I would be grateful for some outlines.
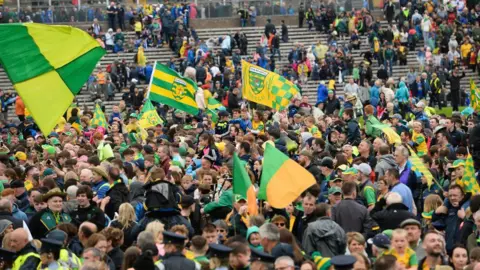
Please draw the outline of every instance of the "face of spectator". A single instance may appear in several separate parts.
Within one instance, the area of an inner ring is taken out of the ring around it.
[[[465,248],[459,247],[453,250],[451,261],[453,265],[455,270],[457,270],[464,269],[464,268],[467,264],[468,260],[468,256],[467,251]]]
[[[85,207],[89,206],[89,200],[86,194],[77,194],[76,199],[77,197],[78,205],[81,207]]]
[[[404,164],[405,160],[406,162],[406,157],[403,155],[402,150],[401,152],[398,148],[394,153],[394,157],[397,164]]]
[[[95,183],[99,182],[103,180],[103,177],[99,174],[95,172],[92,172],[93,176],[94,183]]]
[[[453,207],[458,207],[460,202],[462,201],[464,196],[461,191],[461,190],[457,188],[452,188],[454,189],[449,189],[448,194],[448,198]]]
[[[425,250],[427,255],[437,257],[438,255],[442,254],[443,250],[443,243],[441,237],[443,237],[435,233],[428,233],[424,238],[422,243],[423,247]]]
[[[33,191],[31,192],[29,198],[28,196],[28,200],[31,206],[32,205],[34,204],[34,200],[36,197],[41,195],[41,193],[35,190],[36,191]]]
[[[100,259],[101,258],[94,256],[93,252],[89,251],[88,251],[83,254],[83,258],[85,261],[96,262],[100,260]]]
[[[48,208],[53,212],[57,212],[55,213],[61,212],[63,204],[63,200],[61,197],[56,196],[49,198],[47,202]]]
[[[315,197],[311,196],[305,196],[302,201],[302,205],[304,209],[304,214],[306,215],[308,215],[312,214],[315,208],[315,203],[316,201]]]
[[[106,254],[107,250],[107,241],[103,240],[99,240],[101,241],[98,241],[94,247],[98,249],[104,254]]]
[[[363,253],[363,252],[365,249],[365,245],[363,245],[358,242],[354,240],[353,240],[349,243],[348,248],[351,254],[352,253]]]
[[[295,269],[294,266],[289,265],[287,261],[285,260],[279,260],[281,261],[276,261],[274,266],[275,266],[274,270],[291,270]]]
[[[306,263],[305,263],[301,265],[300,270],[314,270],[311,265],[312,264]]]
[[[398,234],[394,234],[392,237],[392,242],[391,240],[392,246],[393,248],[398,251],[403,251],[408,245],[407,238],[402,235]]]
[[[403,228],[404,229],[407,231],[407,239],[410,244],[418,245],[417,244],[421,236],[421,229],[416,225],[408,225]]]
[[[213,231],[215,232],[203,232],[203,236],[207,241],[208,244],[217,243],[218,238],[218,234],[217,231]]]
[[[33,205],[35,209],[36,212],[39,212],[44,209],[47,208],[47,203],[41,202],[37,203],[36,201]]]

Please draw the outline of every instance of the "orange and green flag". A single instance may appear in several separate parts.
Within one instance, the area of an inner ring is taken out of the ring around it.
[[[258,195],[258,198],[266,201],[274,208],[284,208],[295,200],[307,189],[316,183],[313,175],[300,165],[277,149],[268,142],[264,153],[263,169],[261,179],[261,184]]]
[[[235,202],[241,199],[245,199],[247,201],[248,213],[251,215],[258,215],[258,207],[256,197],[256,192],[248,174],[245,167],[247,164],[239,158],[235,152],[233,159],[233,193],[235,197]]]
[[[30,23],[22,24],[0,24],[0,61],[15,89],[24,102],[26,107],[43,133],[48,134],[53,130],[58,120],[67,110],[75,97],[80,91],[100,59],[106,53],[102,46],[86,32],[80,29],[69,26],[60,26]]]

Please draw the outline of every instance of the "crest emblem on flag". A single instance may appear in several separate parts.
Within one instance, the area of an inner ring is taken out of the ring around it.
[[[265,83],[268,73],[258,69],[254,67],[250,67],[249,72],[249,81],[252,91],[256,94],[258,94],[262,92],[265,88]]]
[[[186,84],[183,80],[176,78],[173,83],[172,92],[173,92],[173,96],[176,100],[180,100],[184,98],[187,92],[186,85]]]

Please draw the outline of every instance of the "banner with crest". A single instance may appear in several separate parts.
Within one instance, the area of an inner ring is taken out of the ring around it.
[[[170,106],[194,115],[198,114],[198,107],[195,99],[195,95],[197,87],[194,82],[189,79],[184,77],[166,66],[156,62],[149,87],[149,98],[153,101]]]
[[[267,106],[277,110],[282,110],[288,106],[291,100],[299,91],[298,89],[294,84],[283,77],[275,73],[244,61],[242,61],[242,95],[244,98],[253,102]]]

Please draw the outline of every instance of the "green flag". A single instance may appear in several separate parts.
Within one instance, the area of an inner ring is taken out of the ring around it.
[[[218,116],[217,112],[213,110],[208,108],[206,111],[206,114],[211,116],[212,121],[215,123],[219,122],[218,121]]]
[[[234,167],[233,168],[233,192],[235,197],[235,201],[242,199],[247,200],[248,212],[251,215],[258,215],[258,209],[255,189],[246,170],[246,162],[241,160],[236,153],[234,153],[233,162]]]
[[[213,97],[209,97],[208,100],[207,108],[210,109],[220,109],[218,108],[222,107],[222,105],[218,100]]]
[[[90,125],[93,126],[97,127],[100,126],[105,128],[106,130],[108,126],[108,123],[102,110],[99,104],[96,104],[96,105],[93,118],[90,122]]]

